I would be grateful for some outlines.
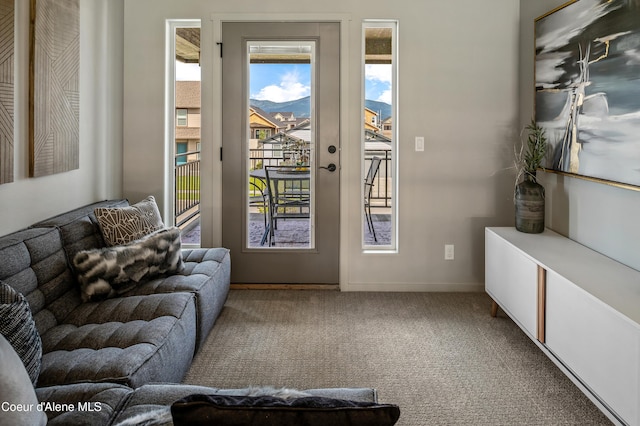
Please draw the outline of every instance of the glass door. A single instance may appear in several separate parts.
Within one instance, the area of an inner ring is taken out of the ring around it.
[[[249,188],[247,192],[246,247],[260,249],[313,249],[315,245],[315,214],[315,177],[310,171],[315,169],[315,120],[312,107],[315,100],[314,74],[316,41],[270,41],[247,41],[248,75],[248,117],[249,129],[246,150]]]
[[[339,169],[340,125],[340,27],[339,23],[281,22],[223,22],[223,130],[223,245],[231,249],[234,257],[232,283],[284,283],[337,284],[339,279],[339,199],[340,173]]]

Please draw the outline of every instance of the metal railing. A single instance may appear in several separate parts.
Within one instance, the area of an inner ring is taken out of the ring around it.
[[[175,191],[174,195],[175,205],[175,222],[176,226],[180,227],[200,214],[200,151],[193,151],[175,155]]]
[[[381,158],[381,162],[379,170],[375,180],[372,195],[372,207],[390,207],[392,199],[392,181],[391,150],[365,150],[365,170],[368,170],[371,159],[375,156]],[[250,149],[250,166],[251,170],[263,168],[266,166],[274,166],[278,165],[285,160],[285,155],[282,150],[263,148],[259,149]]]
[[[392,199],[392,180],[391,157],[391,150],[378,151],[370,150],[365,150],[365,174],[369,167],[373,156],[379,157],[381,160],[380,166],[374,182],[371,197],[371,207],[390,207]]]
[[[175,155],[175,191],[174,195],[175,205],[175,224],[180,227],[200,215],[200,151],[193,151]],[[365,167],[367,168],[373,156],[378,156],[381,160],[380,168],[376,178],[372,193],[373,207],[389,207],[391,203],[391,170],[391,152],[387,150],[383,151],[366,150],[365,155]],[[278,165],[285,159],[282,150],[264,149],[250,149],[250,165],[251,169],[263,168],[270,165]]]

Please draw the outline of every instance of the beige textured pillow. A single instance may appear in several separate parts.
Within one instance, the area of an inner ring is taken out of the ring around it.
[[[104,207],[96,208],[94,212],[100,226],[103,238],[107,246],[122,245],[141,238],[164,227],[154,196],[150,196],[145,199],[131,206],[126,207],[108,208]]]

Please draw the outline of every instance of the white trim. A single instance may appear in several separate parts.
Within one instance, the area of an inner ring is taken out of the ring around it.
[[[316,14],[302,13],[283,13],[273,14],[267,13],[263,14],[251,13],[211,13],[211,19],[215,25],[219,26],[221,22],[342,22],[351,21],[351,14],[331,13],[320,13]]]
[[[356,283],[349,283],[341,288],[342,291],[357,291],[380,292],[484,292],[484,283],[406,283],[402,282],[368,283],[354,282]]]
[[[363,254],[399,254],[399,217],[398,213],[399,199],[399,129],[399,93],[398,82],[399,66],[398,59],[399,39],[398,35],[399,29],[399,21],[395,19],[363,19],[361,26],[361,74],[361,91],[360,100],[361,104],[360,135],[361,144],[360,151],[360,182],[363,182],[368,171],[365,162],[364,124],[365,120],[365,66],[365,47],[366,43],[365,32],[367,28],[392,28],[392,120],[393,124],[391,142],[392,146],[391,167],[392,184],[391,221],[391,245],[366,245],[364,241],[365,237],[364,232],[365,224],[363,207],[361,202],[361,211],[359,224],[361,237],[360,242]],[[360,199],[364,200],[364,185],[360,185]],[[381,123],[384,117],[380,117]]]
[[[163,211],[163,220],[165,224],[175,225],[175,202],[174,198],[175,174],[174,170],[176,149],[175,144],[176,114],[175,75],[175,52],[176,48],[175,35],[177,28],[201,28],[201,20],[197,19],[167,19],[165,30],[165,83],[164,110],[164,159],[165,157],[164,168],[163,191],[165,201]]]

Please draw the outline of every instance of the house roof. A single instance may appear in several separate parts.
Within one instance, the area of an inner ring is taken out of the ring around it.
[[[266,122],[270,123],[275,128],[281,128],[278,124],[280,120],[275,120],[272,115],[266,112],[260,108],[253,106],[251,106],[249,110],[250,110],[250,117],[252,113],[257,115],[263,120]],[[254,124],[253,122],[250,124]]]

